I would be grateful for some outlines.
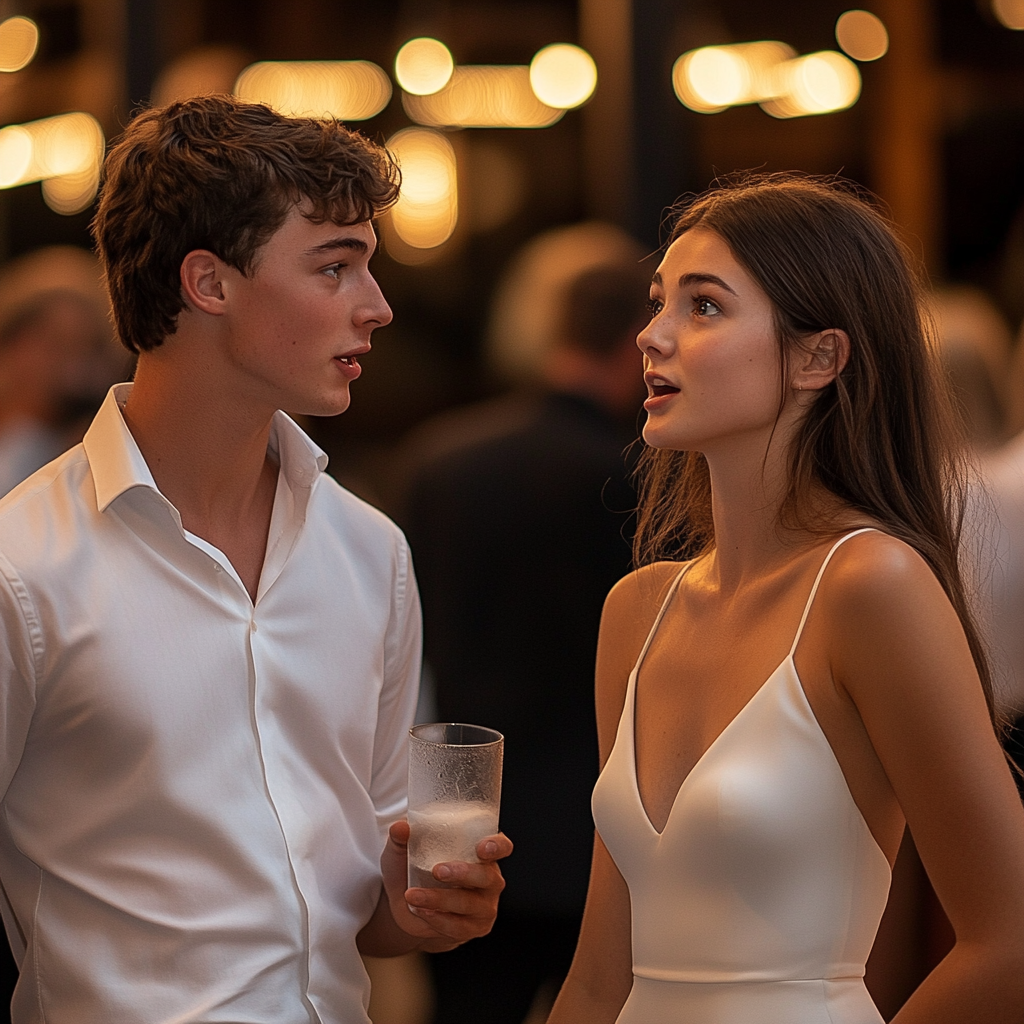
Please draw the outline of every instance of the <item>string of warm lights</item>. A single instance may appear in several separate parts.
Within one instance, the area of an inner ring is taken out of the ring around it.
[[[538,128],[554,125],[567,111],[587,103],[598,85],[598,71],[592,56],[576,45],[556,42],[539,50],[528,66],[457,65],[448,47],[439,39],[420,37],[407,41],[397,52],[393,72],[407,115],[420,127],[397,133],[388,143],[403,168],[403,197],[389,218],[389,228],[402,245],[419,250],[435,249],[451,237],[458,219],[457,169],[453,147],[436,129],[477,127]],[[704,47],[682,54],[673,66],[672,85],[679,100],[691,110],[710,115],[738,105],[756,104],[777,119],[823,114],[850,108],[860,96],[861,78],[857,65],[884,57],[889,45],[887,28],[875,14],[860,9],[845,11],[836,22],[835,33],[839,49],[800,55],[785,42],[764,41]],[[96,195],[105,143],[100,125],[89,114],[71,113],[0,129],[0,189],[40,180],[46,202],[60,213],[74,213],[86,208]],[[261,61],[242,70],[233,89],[241,99],[268,104],[288,116],[336,117],[348,121],[366,120],[380,113],[392,98],[392,82],[386,72],[371,61]],[[39,46],[39,29],[29,17],[17,16],[0,21],[0,73],[17,73],[31,62]],[[1024,0],[989,0],[993,16],[1007,29],[1024,31]]]
[[[865,62],[880,59],[888,51],[888,33],[883,23],[876,15],[864,10],[850,10],[841,15],[835,24],[836,39],[844,53],[827,50],[800,56],[787,44],[776,41],[763,41],[729,45],[704,47],[682,54],[673,67],[673,87],[679,100],[690,109],[702,113],[717,113],[734,106],[757,103],[766,112],[777,118],[789,118],[828,113],[850,108],[860,96],[861,76],[855,61]]]
[[[266,61],[251,65],[242,71],[235,85],[235,95],[248,102],[263,103],[289,117],[332,117],[348,121],[367,120],[384,110],[392,95],[391,81],[380,66],[368,61],[298,61],[280,62]]]

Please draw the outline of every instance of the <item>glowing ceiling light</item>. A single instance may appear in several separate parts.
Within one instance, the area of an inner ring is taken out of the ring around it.
[[[389,102],[392,89],[390,79],[380,67],[368,61],[295,61],[291,62],[260,62],[249,66],[239,75],[234,88],[235,95],[248,102],[264,103],[286,116],[320,118],[331,117],[346,121],[365,120],[378,114]]]
[[[48,206],[56,212],[65,215],[71,215],[81,212],[89,207],[98,191],[99,181],[99,173],[91,170],[83,172],[56,177],[43,180],[41,186],[43,197]]]
[[[32,161],[33,153],[33,146],[31,134],[19,125],[13,125],[0,130],[0,188],[8,188],[22,183]]]
[[[1024,30],[1024,0],[992,0],[992,7],[994,15],[1004,27],[1013,30]]]
[[[530,84],[534,93],[540,101],[550,107],[562,109],[571,109],[582,105],[592,96],[597,84],[597,69],[593,58],[582,48],[569,44],[552,44],[541,49],[534,57],[529,67]]]
[[[550,126],[564,116],[564,110],[553,108],[541,102],[531,89],[529,68],[524,66],[464,65],[456,67],[448,86],[436,93],[425,97],[403,93],[402,104],[409,117],[420,124],[435,127],[479,127],[538,128]]]
[[[673,88],[680,101],[690,109],[704,113],[718,112],[732,105],[759,102],[774,95],[773,72],[778,65],[795,56],[795,51],[789,45],[776,41],[761,41],[749,43],[701,48],[681,55],[673,67]]]
[[[851,107],[860,98],[861,80],[858,68],[850,59],[835,51],[821,51],[787,61],[776,69],[777,98],[761,103],[762,108],[774,117],[784,118],[833,112]]]
[[[849,10],[842,14],[837,21],[835,31],[837,41],[844,52],[857,61],[867,62],[879,59],[887,53],[889,42],[888,34],[884,24],[877,16],[865,10]]]
[[[454,60],[447,46],[439,40],[427,37],[420,37],[408,41],[399,50],[395,60],[395,76],[401,88],[412,95],[428,95],[438,92],[447,85],[454,71]]]
[[[441,133],[423,128],[409,128],[396,133],[386,144],[401,168],[402,184],[399,200],[389,213],[389,224],[406,244],[417,249],[432,249],[444,243],[454,231],[458,217],[457,171],[455,154],[450,142]]]
[[[43,194],[48,204],[59,213],[70,214],[80,212],[90,205],[98,189],[105,142],[101,127],[90,114],[74,112],[20,125],[14,125],[0,130],[0,188],[8,188],[35,181],[43,181]]]
[[[17,16],[6,19],[0,25],[0,72],[15,72],[26,66],[34,57],[38,47],[39,33],[36,24],[27,17]]]

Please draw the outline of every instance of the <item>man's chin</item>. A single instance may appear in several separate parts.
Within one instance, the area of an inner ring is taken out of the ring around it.
[[[323,418],[330,418],[344,413],[349,407],[351,403],[351,395],[347,391],[342,395],[334,395],[305,403],[302,408],[293,410],[301,415]]]

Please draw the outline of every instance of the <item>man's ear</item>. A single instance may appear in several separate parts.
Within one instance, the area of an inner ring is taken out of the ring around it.
[[[207,250],[192,250],[184,257],[180,270],[182,294],[189,306],[199,311],[218,316],[225,313],[225,292],[223,281],[226,265],[213,253]]]
[[[846,331],[830,328],[802,339],[796,349],[796,357],[792,361],[791,388],[801,391],[813,391],[822,389],[839,376],[848,361],[850,353],[850,341]]]

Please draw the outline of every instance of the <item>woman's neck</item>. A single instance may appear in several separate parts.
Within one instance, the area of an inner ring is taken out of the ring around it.
[[[787,522],[785,513],[791,487],[789,448],[784,439],[777,437],[767,447],[752,445],[748,451],[712,452],[706,454],[710,474],[715,543],[709,570],[724,591],[731,591],[777,567],[818,539],[812,531]],[[830,501],[823,488],[818,486],[800,502],[812,520],[819,518],[814,510],[820,505],[824,516]]]

